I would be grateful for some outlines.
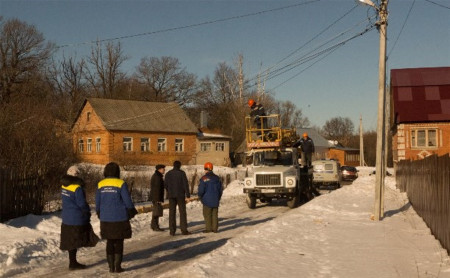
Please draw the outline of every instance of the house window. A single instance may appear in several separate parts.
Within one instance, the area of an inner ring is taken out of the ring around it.
[[[89,122],[91,117],[91,112],[87,112],[86,115],[88,123]]]
[[[101,139],[102,138],[98,137],[96,139],[96,151],[98,154],[101,150]]]
[[[418,129],[414,130],[411,130],[411,147],[414,148],[436,148],[437,146],[437,130],[435,129]]]
[[[437,146],[436,133],[437,133],[436,130],[428,130],[428,146],[431,147],[435,147]]]
[[[123,137],[123,148],[124,152],[132,151],[133,150],[132,141],[132,137]]]
[[[359,160],[359,154],[350,154],[346,153],[345,156],[345,161],[348,162],[358,162]]]
[[[166,144],[167,140],[166,138],[158,138],[158,152],[165,152],[166,150],[167,142]]]
[[[81,137],[78,141],[78,147],[79,153],[83,153],[84,151],[84,142],[82,138]]]
[[[88,153],[91,153],[92,151],[92,138],[87,138],[87,148],[86,148]]]
[[[200,143],[200,149],[202,152],[206,152],[211,150],[211,143]]]
[[[149,138],[141,138],[141,152],[149,152],[150,150],[150,142]]]
[[[178,152],[183,152],[184,150],[184,140],[182,139],[175,139],[175,151]]]
[[[215,145],[216,147],[216,151],[225,151],[225,143],[221,142],[220,143],[216,143]]]

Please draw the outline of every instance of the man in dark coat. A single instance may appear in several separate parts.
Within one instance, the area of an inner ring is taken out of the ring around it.
[[[256,126],[258,130],[267,128],[267,118],[266,118],[262,116],[266,116],[265,110],[263,106],[261,104],[257,104],[253,99],[249,99],[248,104],[251,110],[250,115],[253,119],[254,123]],[[259,136],[263,133],[259,130],[257,134]]]
[[[159,226],[159,219],[160,215],[157,215],[157,209],[155,209],[157,206],[161,208],[164,201],[164,181],[163,176],[165,172],[165,165],[159,164],[154,168],[156,169],[152,177],[151,176],[150,198],[152,202],[154,209],[152,215],[151,226],[152,230],[157,231],[164,231]]]
[[[180,228],[183,235],[187,235],[191,234],[187,229],[186,199],[191,197],[190,196],[188,181],[186,174],[181,168],[181,162],[176,160],[173,164],[173,169],[167,172],[165,176],[165,180],[164,184],[167,191],[169,202],[169,227],[170,235],[175,235],[176,229],[176,207],[178,206],[180,217]]]
[[[302,155],[302,160],[304,160],[306,165],[310,168],[312,161],[312,155],[315,151],[314,143],[312,139],[310,138],[306,132],[304,134],[303,132],[303,137],[295,143],[294,143],[293,147],[301,147]]]
[[[222,184],[219,177],[213,173],[213,163],[207,162],[204,166],[204,170],[206,171],[205,175],[200,179],[200,183],[198,189],[198,195],[200,198],[203,205],[203,214],[205,221],[205,229],[204,233],[215,232],[213,233],[218,233],[218,209],[223,190],[222,188]]]
[[[62,186],[61,190],[62,202],[62,218],[61,231],[60,250],[67,250],[69,254],[69,270],[83,269],[87,266],[79,263],[76,258],[77,250],[78,248],[83,247],[95,246],[98,240],[93,231],[90,222],[91,213],[89,205],[87,204],[84,189],[84,182],[80,177],[79,179],[80,172],[77,166],[71,166],[61,180]],[[92,233],[94,242],[91,242],[91,235]]]

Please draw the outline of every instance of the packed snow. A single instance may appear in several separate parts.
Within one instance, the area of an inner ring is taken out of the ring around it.
[[[374,202],[374,192],[375,176],[371,175],[373,168],[359,167],[359,178],[352,183],[339,189],[328,192],[295,209],[290,210],[269,221],[246,228],[245,232],[228,239],[223,245],[159,276],[163,278],[172,277],[382,277],[450,277],[450,265],[447,253],[433,236],[422,220],[409,204],[406,194],[398,191],[395,187],[395,176],[386,176],[385,203],[385,218],[379,222],[371,220]],[[2,243],[0,247],[0,276],[4,277],[19,274],[32,273],[48,265],[48,261],[59,260],[66,263],[67,255],[59,249],[59,236],[61,220],[59,212],[40,216],[29,215],[0,224]],[[242,172],[236,175],[239,178],[226,186],[220,208],[229,208],[246,207],[240,181],[243,177]],[[150,217],[148,213],[138,215],[132,220],[133,240],[138,240],[149,236]],[[201,202],[195,201],[188,204],[188,221],[202,221]],[[99,235],[99,222],[94,213],[90,221]],[[167,227],[168,215],[166,210],[160,222],[163,227]],[[82,248],[79,256],[89,256],[91,248]],[[234,175],[234,170],[223,168],[216,170]],[[104,249],[104,240],[94,248]],[[136,274],[126,272],[121,275],[129,276]],[[127,257],[127,240],[124,257]],[[193,234],[189,237],[195,237],[200,235]],[[192,174],[192,169],[185,171]],[[79,275],[84,276],[82,270]]]

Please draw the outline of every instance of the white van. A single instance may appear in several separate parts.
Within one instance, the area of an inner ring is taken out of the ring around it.
[[[322,186],[333,186],[336,188],[341,188],[341,176],[340,163],[335,160],[317,160],[312,162],[313,168],[313,183],[318,189]]]

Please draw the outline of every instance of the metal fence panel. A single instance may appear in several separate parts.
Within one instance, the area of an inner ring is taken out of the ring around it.
[[[450,155],[445,155],[440,157],[434,155],[421,160],[414,161],[404,160],[399,162],[396,174],[397,187],[402,191],[407,193],[409,200],[416,211],[423,219],[432,232],[435,237],[441,242],[442,246],[450,252],[450,192]]]
[[[31,213],[36,214],[41,214],[44,206],[44,194],[45,190],[43,181],[39,176],[29,177],[19,175],[13,171],[8,169],[0,169],[0,223],[10,219],[26,215]]]

